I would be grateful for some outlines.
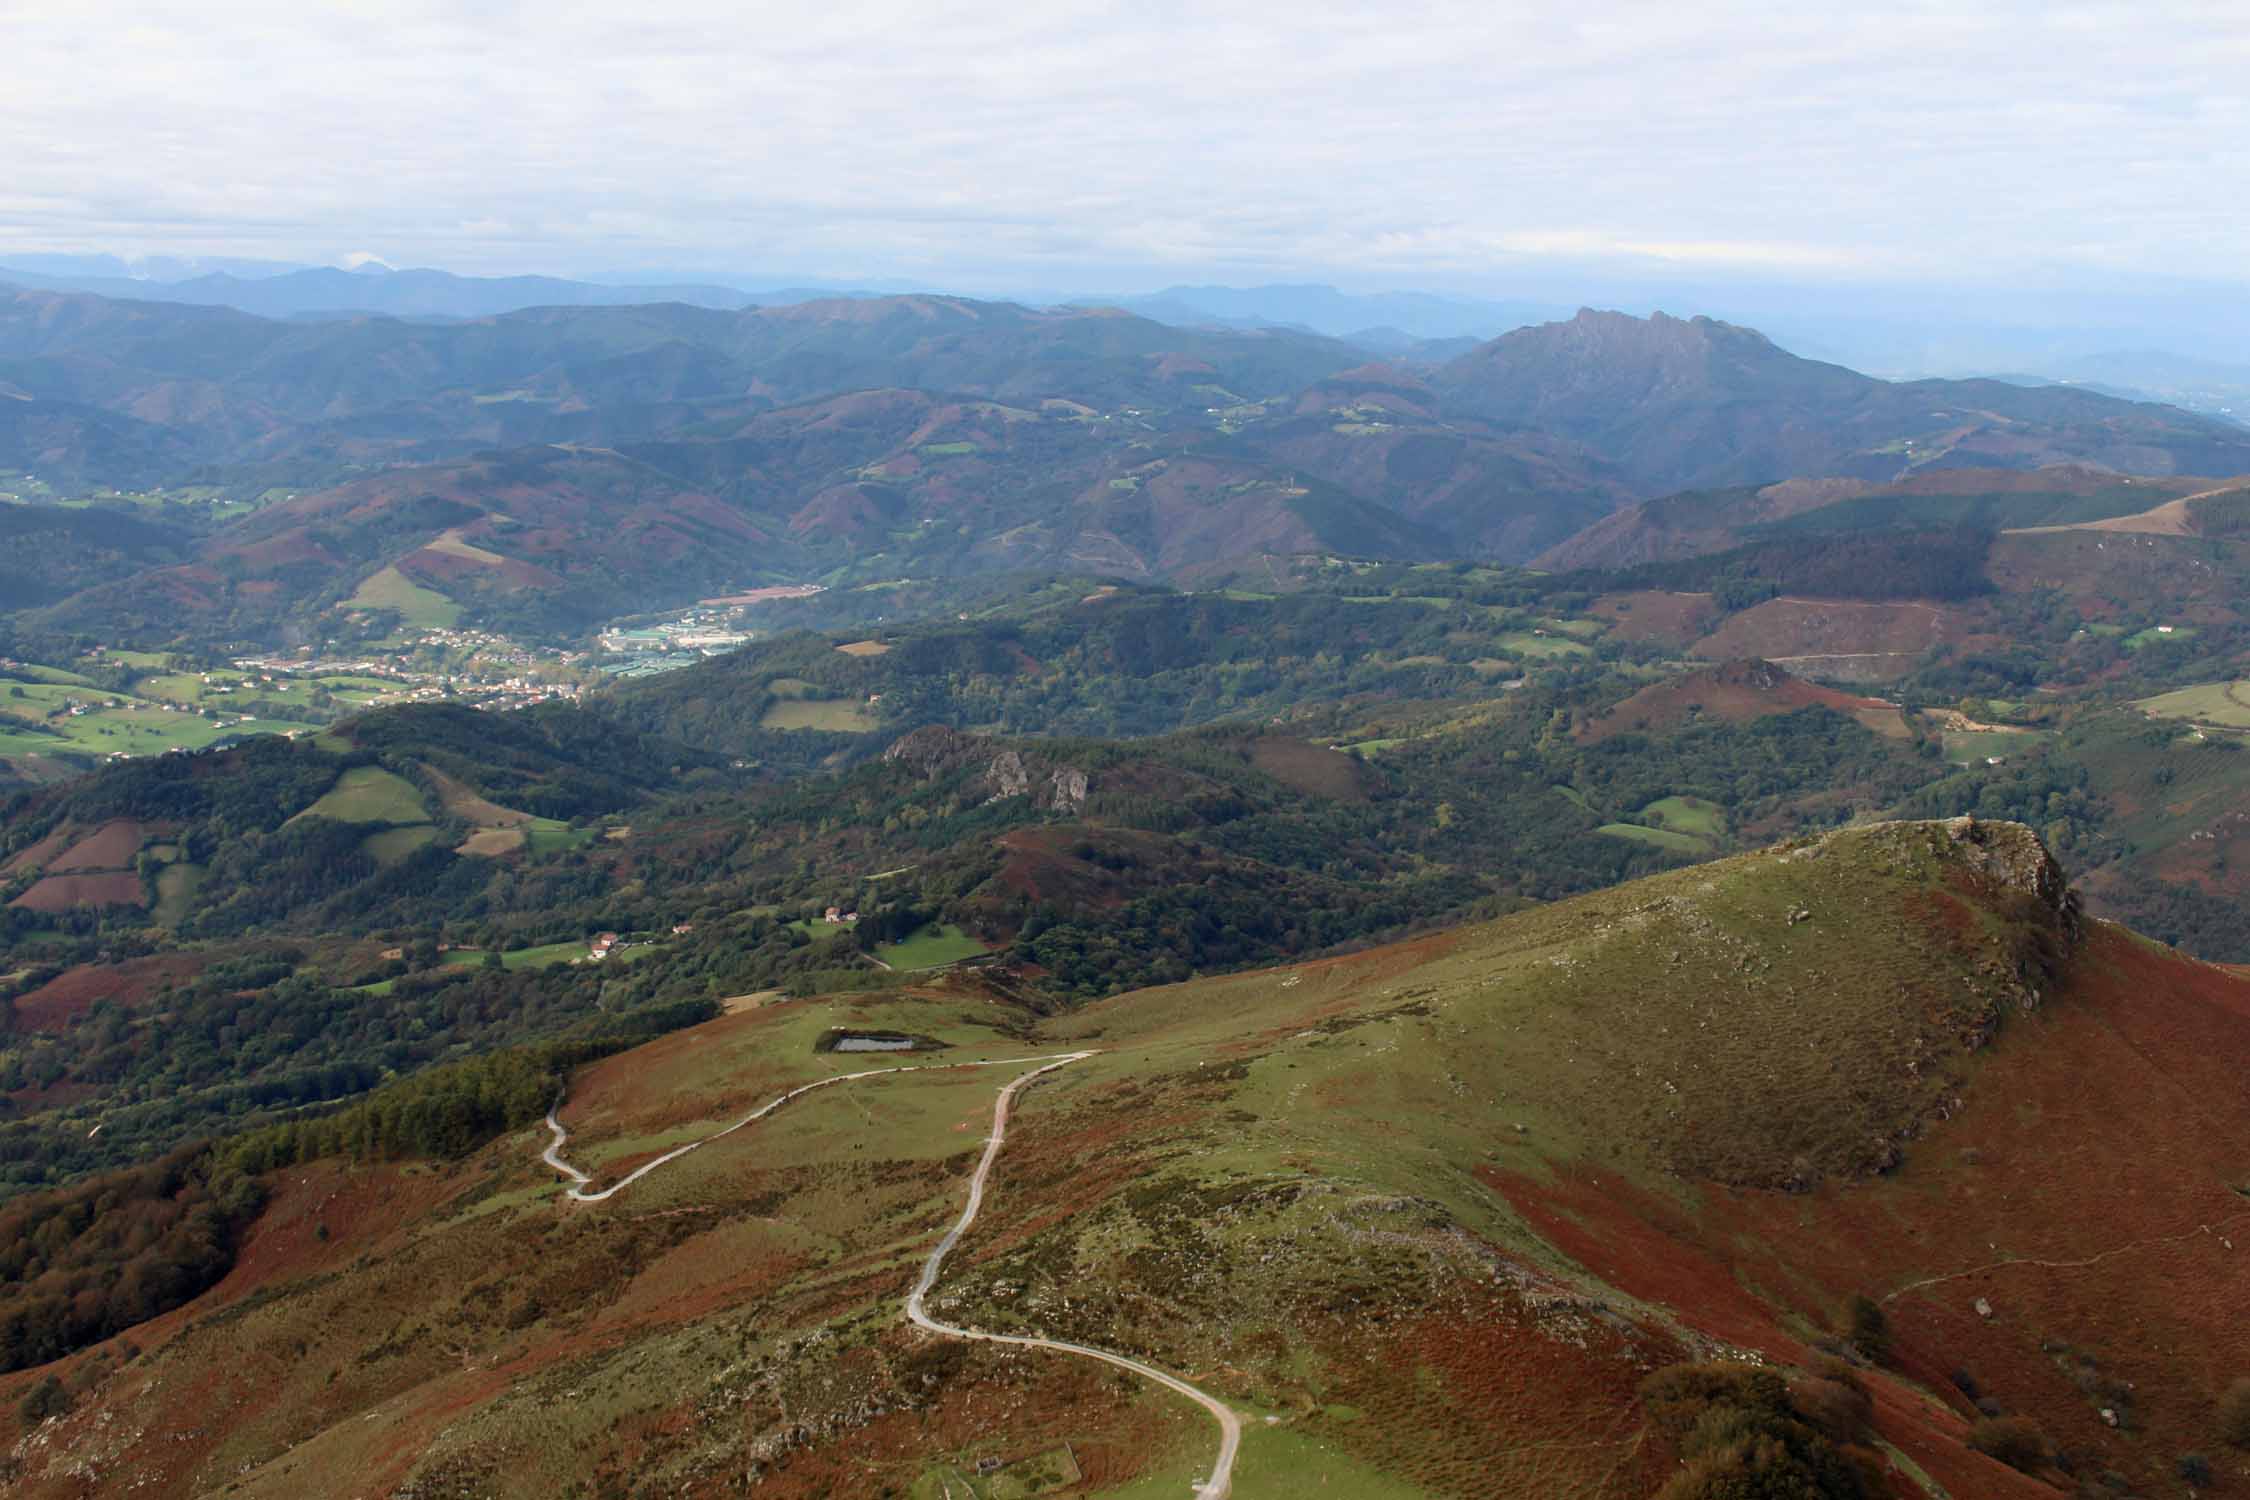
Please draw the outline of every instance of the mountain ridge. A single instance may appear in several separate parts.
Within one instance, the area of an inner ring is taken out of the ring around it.
[[[2161,1310],[2222,1369],[2243,1345],[2224,1313],[2234,1263],[2212,1238],[2241,1219],[2207,1124],[2244,1121],[2240,1095],[2220,1089],[2189,1125],[2165,1125],[2150,1096],[2204,1088],[2244,1062],[2250,984],[2080,918],[2045,846],[2024,826],[1963,819],[1853,827],[1397,946],[1125,994],[1047,1021],[1018,1017],[971,975],[886,995],[770,1002],[572,1069],[563,1113],[573,1162],[608,1182],[803,1085],[866,1065],[818,1049],[837,1034],[920,1039],[936,1067],[806,1094],[727,1145],[669,1159],[613,1204],[570,1204],[540,1158],[552,1073],[506,1074],[518,1103],[449,1155],[322,1155],[318,1126],[248,1142],[225,1164],[288,1163],[214,1288],[129,1334],[0,1382],[11,1398],[53,1373],[73,1399],[18,1450],[25,1494],[71,1494],[96,1443],[104,1480],[191,1490],[219,1474],[251,1496],[321,1488],[335,1475],[530,1496],[592,1469],[665,1474],[701,1494],[748,1470],[772,1494],[872,1496],[1033,1472],[1052,1449],[1091,1494],[1181,1481],[1209,1463],[1210,1433],[1139,1390],[915,1334],[897,1315],[922,1246],[958,1217],[972,1130],[1007,1077],[946,1065],[1069,1050],[1088,1055],[1020,1096],[976,1221],[929,1295],[945,1323],[1125,1350],[1246,1412],[1236,1494],[1264,1500],[1306,1469],[1364,1496],[1571,1492],[1641,1500],[1679,1471],[1653,1372],[1716,1382],[1762,1366],[1829,1438],[1870,1455],[1861,1497],[2053,1495],[2064,1464],[2158,1486],[2214,1419],[2203,1378],[2133,1327]],[[2020,1473],[1978,1450],[1992,1409],[2038,1424]],[[1855,1297],[1881,1310],[1880,1336],[1834,1311]],[[1853,1418],[1816,1404],[1817,1383],[1844,1387]]]
[[[2081,458],[2155,472],[2235,472],[2250,456],[2239,430],[2215,419],[2115,400],[2064,387],[2025,389],[1994,381],[1917,381],[1895,384],[1787,353],[1757,332],[1703,317],[1680,319],[1659,313],[1646,320],[1586,308],[1571,320],[1508,333],[1439,369],[1432,381],[1451,409],[1499,423],[1539,427],[1586,444],[1617,462],[1650,494],[1809,477],[1896,478],[1934,452],[1966,461],[2007,457],[2010,467],[2029,467],[2072,446]],[[2029,430],[2034,421],[2054,424],[2060,432],[2044,438]]]
[[[1367,362],[1364,349],[1304,332],[1174,329],[1116,309],[1033,309],[923,293],[718,311],[673,304],[535,309],[439,326],[372,318],[316,325],[278,323],[234,311],[21,291],[0,301],[0,464],[63,486],[188,484],[225,495],[288,495],[283,511],[212,528],[195,572],[154,580],[137,620],[155,642],[234,613],[262,639],[301,628],[383,568],[404,568],[474,618],[574,629],[603,615],[684,605],[721,574],[792,584],[858,567],[945,577],[1054,566],[1181,581],[1216,581],[1288,553],[1422,560],[1462,554],[1514,562],[1656,561],[1679,550],[1616,513],[1654,493],[1687,495],[1790,479],[1764,519],[1787,523],[1815,484],[1919,482],[1946,469],[2026,469],[2052,462],[2158,474],[2250,472],[2250,434],[2183,413],[2071,391],[1957,381],[1898,386],[1787,354],[1757,332],[1710,320],[1595,313],[1506,334],[1436,369]],[[464,472],[556,467],[555,454],[608,449],[644,466],[637,505],[681,505],[670,529],[721,540],[695,554],[654,546],[609,569],[556,566],[622,546],[584,507],[557,505],[545,550],[519,555],[489,527],[473,545],[518,585],[495,589],[460,554],[409,561],[444,535],[389,511],[459,487]],[[332,542],[273,551],[271,529],[315,510],[352,518]],[[98,618],[116,594],[65,603],[57,621]],[[256,597],[239,612],[206,597],[246,581]],[[250,570],[223,590],[210,573],[245,562]],[[1700,550],[1741,528],[1713,521]]]

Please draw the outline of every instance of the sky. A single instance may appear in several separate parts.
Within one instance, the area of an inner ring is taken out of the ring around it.
[[[1767,3],[1194,4],[795,3],[211,0],[0,0],[0,250],[256,256],[336,264],[357,255],[463,271],[585,274],[630,267],[994,286],[1151,288],[1175,282],[1300,279],[1503,295],[1592,275],[1969,287],[2181,282],[2237,286],[2250,277],[2250,5],[2164,0],[2132,3]]]

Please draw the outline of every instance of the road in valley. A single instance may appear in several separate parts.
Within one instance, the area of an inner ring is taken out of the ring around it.
[[[990,1173],[1004,1142],[1009,1108],[1018,1092],[1042,1076],[1095,1055],[1090,1051],[980,1062],[913,1065],[874,1069],[824,1078],[783,1093],[731,1125],[652,1159],[607,1188],[591,1191],[592,1177],[563,1158],[569,1135],[557,1116],[563,1100],[559,1095],[544,1121],[554,1137],[542,1154],[542,1161],[575,1181],[567,1196],[583,1203],[608,1199],[667,1163],[760,1120],[792,1100],[822,1087],[888,1074],[968,1067],[1040,1064],[1010,1081],[996,1098],[992,1130],[971,1180],[964,1210],[927,1257],[906,1305],[906,1316],[914,1325],[939,1336],[1055,1352],[1098,1361],[1121,1368],[1188,1398],[1206,1410],[1220,1426],[1221,1443],[1209,1478],[1197,1483],[1197,1500],[1227,1500],[1242,1434],[1239,1416],[1222,1401],[1177,1377],[1140,1361],[1090,1346],[1029,1335],[996,1334],[942,1322],[929,1314],[926,1303],[947,1258],[974,1222],[982,1206]]]

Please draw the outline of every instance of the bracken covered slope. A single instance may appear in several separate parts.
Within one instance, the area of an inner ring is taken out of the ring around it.
[[[1797,1368],[1838,1341],[1837,1304],[1859,1293],[1887,1308],[1894,1352],[1861,1370],[1884,1494],[2021,1498],[2071,1491],[2059,1468],[2025,1476],[1969,1449],[1970,1390],[2040,1425],[2081,1476],[2119,1475],[2117,1493],[2173,1494],[2179,1454],[2210,1451],[2209,1495],[2250,1495],[2238,1458],[2213,1444],[2217,1392],[2250,1362],[2241,1306],[2250,983],[2081,917],[2061,871],[2026,828],[1966,821],[1860,826],[1367,954],[1127,994],[1036,1025],[959,981],[897,997],[766,1004],[590,1066],[562,1112],[576,1161],[605,1182],[801,1083],[869,1064],[815,1049],[835,1027],[908,1032],[945,1045],[937,1063],[1097,1049],[1021,1096],[982,1214],[931,1298],[945,1321],[1095,1343],[1179,1373],[1247,1414],[1235,1495],[1647,1497],[1678,1462],[1637,1393],[1655,1369],[1718,1356]],[[5,1408],[51,1373],[75,1402],[9,1450],[15,1493],[296,1495],[1176,1496],[1208,1465],[1216,1434],[1196,1409],[1117,1372],[1058,1355],[951,1343],[905,1327],[899,1312],[921,1256],[955,1213],[1006,1069],[937,1069],[826,1088],[594,1205],[564,1202],[528,1131],[448,1166],[317,1164],[284,1172],[235,1272],[190,1307],[0,1389]]]

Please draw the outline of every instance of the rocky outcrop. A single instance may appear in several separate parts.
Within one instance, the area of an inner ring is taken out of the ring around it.
[[[961,775],[971,800],[990,802],[1018,796],[1029,797],[1040,810],[1075,812],[1083,807],[1092,784],[1086,772],[1040,753],[934,724],[909,733],[884,751],[883,760],[904,766],[926,781]]]
[[[1965,816],[1947,820],[1941,825],[1952,850],[1965,864],[1994,881],[1999,886],[2033,898],[2061,921],[2075,929],[2079,908],[2066,874],[2034,830],[2019,822],[1983,821]]]
[[[1931,860],[1963,870],[1988,882],[1994,893],[2029,898],[2060,926],[2074,932],[2079,922],[2079,902],[2067,876],[2035,831],[2021,822],[1985,820],[1964,816],[1942,820],[1899,820],[1856,825],[1819,837],[1781,845],[1776,852],[1785,860],[1818,859],[1847,850],[1879,858],[1895,869],[1901,862]]]
[[[1993,919],[1977,985],[1985,1001],[1962,1034],[1971,1051],[1983,1047],[1997,1034],[2009,1006],[2026,1011],[2037,1008],[2055,988],[2084,933],[2082,902],[2065,872],[2034,830],[2020,822],[1985,820],[1964,816],[1945,820],[1897,821],[1862,825],[1782,848],[1781,857],[1788,860],[1836,857],[1873,861],[1868,868],[1896,875],[1915,869],[1935,884],[1973,892],[1973,903]]]

